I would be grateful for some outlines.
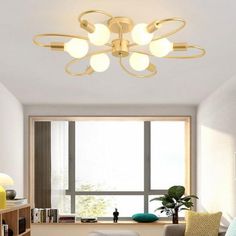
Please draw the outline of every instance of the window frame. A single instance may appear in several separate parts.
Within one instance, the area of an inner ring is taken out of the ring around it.
[[[69,121],[69,186],[68,184],[69,189],[66,190],[66,195],[71,196],[71,212],[75,213],[75,197],[78,195],[122,195],[132,196],[133,195],[139,195],[144,197],[144,212],[148,212],[149,206],[149,195],[162,195],[166,193],[167,189],[159,189],[157,190],[151,189],[151,139],[150,141],[151,133],[151,121],[185,121],[185,179],[186,194],[191,194],[191,141],[192,137],[191,126],[192,121],[191,116],[75,116],[71,117],[61,116],[52,116],[48,117],[42,116],[30,116],[29,119],[29,185],[29,201],[34,207],[34,136],[34,125],[36,121]],[[75,121],[90,121],[88,120],[99,121],[103,121],[107,120],[110,121],[114,120],[131,121],[144,121],[144,190],[142,191],[85,191],[76,191],[75,184]],[[98,217],[103,220],[110,219],[112,217]],[[127,217],[122,217],[122,220],[131,219]]]

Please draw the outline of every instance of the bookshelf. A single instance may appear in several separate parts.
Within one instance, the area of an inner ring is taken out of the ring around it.
[[[24,204],[26,205],[22,205],[14,207],[4,209],[0,210],[0,228],[2,228],[2,223],[4,219],[5,222],[8,226],[13,232],[13,236],[30,236],[31,234],[31,209],[29,204]],[[20,217],[24,217],[26,220],[26,231],[20,234],[19,233],[19,221]],[[4,236],[2,234],[2,230],[0,230],[0,236]]]

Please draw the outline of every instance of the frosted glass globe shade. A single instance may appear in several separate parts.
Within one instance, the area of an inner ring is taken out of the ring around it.
[[[147,24],[143,23],[142,23],[135,25],[131,33],[131,34],[133,41],[139,45],[146,45],[150,43],[153,37],[153,33],[149,33],[147,30]]]
[[[108,69],[108,68],[110,64],[110,60],[106,53],[102,53],[100,54],[99,54],[91,56],[90,60],[90,64],[94,71],[99,72],[103,72]]]
[[[132,53],[129,59],[130,66],[135,70],[138,71],[142,71],[146,69],[149,65],[149,59],[148,55],[146,55],[138,53]]]
[[[14,182],[12,178],[8,175],[3,173],[0,173],[0,186],[4,186],[2,187],[6,186],[10,186],[14,184]]]
[[[95,31],[92,33],[88,33],[88,37],[91,43],[95,45],[100,46],[105,44],[109,41],[110,37],[110,31],[107,26],[106,26],[102,24],[97,24],[93,25],[95,26]]]
[[[88,52],[88,48],[89,49],[87,41],[82,39],[74,38],[68,41],[68,42],[64,44],[64,51],[68,52],[70,56],[74,57],[75,58],[81,58],[85,56]]]
[[[173,50],[173,43],[171,43],[168,39],[164,38],[163,39],[152,41],[149,46],[149,49],[152,54],[157,57],[163,57],[167,55],[167,54]]]

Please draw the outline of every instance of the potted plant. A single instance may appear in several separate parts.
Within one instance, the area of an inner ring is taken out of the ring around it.
[[[163,195],[163,196],[151,199],[150,201],[161,201],[163,205],[155,210],[160,210],[160,213],[165,212],[167,216],[172,216],[172,220],[173,224],[178,224],[178,212],[184,210],[188,210],[195,205],[193,204],[192,199],[193,198],[199,199],[198,198],[198,197],[194,195],[192,195],[184,196],[185,190],[186,189],[182,186],[173,186],[168,189],[168,190],[167,194]]]

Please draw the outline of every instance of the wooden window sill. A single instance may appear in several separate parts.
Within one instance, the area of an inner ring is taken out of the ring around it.
[[[161,225],[172,224],[172,222],[170,221],[159,221],[147,223],[140,223],[133,221],[119,221],[118,223],[114,223],[111,221],[99,221],[95,223],[82,223],[79,221],[78,221],[74,223],[32,223],[32,225],[65,225],[112,225],[116,226],[117,225],[141,225],[146,226],[151,225],[153,226],[158,225],[156,226]],[[179,223],[185,223],[184,221],[180,221]]]

